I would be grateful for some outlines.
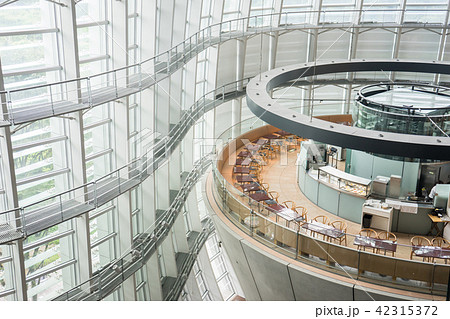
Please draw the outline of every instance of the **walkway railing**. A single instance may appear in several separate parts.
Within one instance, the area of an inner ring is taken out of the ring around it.
[[[190,252],[182,266],[175,282],[164,299],[166,301],[176,301],[179,297],[190,273],[201,249],[211,233],[214,231],[214,226],[212,220],[208,218],[204,231],[199,234],[196,239]]]
[[[178,124],[171,129],[167,136],[162,137],[159,141],[149,147],[142,156],[119,168],[89,183],[51,196],[40,201],[0,213],[0,244],[5,243],[28,236],[52,226],[80,215],[97,208],[140,184],[168,159],[170,155],[197,120],[207,112],[226,101],[236,98],[245,94],[245,87],[251,78],[247,78],[240,81],[232,82],[207,93],[199,99],[188,109],[184,111]]]
[[[447,292],[450,273],[450,265],[433,262],[425,262],[389,256],[390,252],[386,256],[370,252],[370,247],[367,252],[360,250],[311,237],[305,229],[295,222],[286,220],[274,210],[254,200],[239,190],[221,175],[221,166],[227,158],[229,153],[229,147],[233,147],[233,152],[241,146],[239,141],[228,139],[233,129],[232,127],[219,138],[224,144],[224,148],[219,152],[213,167],[213,186],[217,203],[223,212],[233,224],[260,242],[280,253],[303,262],[309,263],[319,268],[348,277],[354,280],[363,280],[386,286],[436,295],[445,296]],[[412,251],[412,247],[408,245],[397,244],[397,254],[401,250],[408,255]],[[356,235],[347,234],[347,242],[352,243]],[[237,141],[232,146],[226,141]]]
[[[195,163],[194,167],[190,172],[180,190],[168,209],[164,211],[158,219],[152,232],[148,233],[145,232],[137,235],[133,245],[128,252],[116,260],[114,260],[97,271],[93,277],[57,297],[53,299],[58,301],[67,300],[77,301],[84,300],[102,300],[110,294],[121,284],[132,275],[146,263],[169,233],[191,190],[209,166],[211,163],[210,157],[206,156]],[[196,258],[196,257],[209,235],[213,230],[212,222],[208,219],[203,223],[204,227],[195,240],[189,251],[189,255],[183,263],[180,269],[177,279],[166,298],[168,300],[176,300],[178,297]]]
[[[172,48],[153,57],[128,66],[85,77],[0,92],[0,101],[4,102],[6,111],[0,119],[0,126],[15,125],[90,108],[130,95],[152,86],[173,73],[202,51],[211,46],[219,44],[232,39],[246,38],[263,33],[286,31],[308,28],[367,27],[397,28],[402,25],[392,22],[392,16],[404,11],[400,9],[384,10],[373,9],[358,11],[360,10],[342,10],[288,12],[260,15],[231,20],[209,26],[199,31]],[[424,23],[419,20],[424,18],[423,10],[414,10],[406,9],[405,14],[416,15],[415,23],[407,22],[407,27],[447,28],[441,23]],[[431,15],[445,15],[446,10],[426,10]],[[359,25],[353,23],[360,13],[361,17]]]

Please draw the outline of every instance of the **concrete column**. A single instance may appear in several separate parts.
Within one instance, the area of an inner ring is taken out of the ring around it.
[[[163,300],[163,296],[162,291],[158,261],[158,254],[156,251],[150,258],[146,265],[147,273],[147,280],[149,288],[150,296],[150,300],[155,301],[159,301]]]
[[[180,212],[177,217],[174,223],[173,228],[174,233],[176,242],[176,245],[179,252],[188,252],[189,250],[186,234],[186,230],[182,212]]]
[[[166,275],[167,276],[173,277],[177,277],[178,273],[176,264],[175,253],[173,246],[172,240],[172,236],[169,234],[164,240],[161,247],[163,252]]]
[[[200,232],[202,230],[202,226],[200,220],[198,211],[197,194],[195,187],[190,193],[186,201],[186,206],[187,204],[191,224],[192,230]]]

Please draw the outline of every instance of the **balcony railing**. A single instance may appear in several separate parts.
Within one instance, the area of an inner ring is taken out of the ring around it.
[[[90,211],[99,207],[140,184],[168,159],[173,150],[177,147],[189,130],[200,117],[220,104],[245,94],[245,87],[251,78],[247,78],[239,81],[232,82],[205,94],[188,109],[184,111],[178,124],[172,127],[167,136],[162,137],[159,141],[147,148],[142,156],[119,168],[91,182],[46,198],[37,202],[6,211],[0,213],[0,244],[23,238]]]
[[[213,187],[217,203],[222,211],[233,224],[258,241],[278,252],[297,260],[314,265],[316,267],[357,280],[365,281],[400,289],[442,296],[448,295],[448,287],[450,272],[450,265],[432,262],[426,262],[394,257],[360,250],[311,237],[304,228],[295,222],[287,220],[268,207],[252,199],[238,189],[221,175],[219,166],[225,161],[230,147],[234,150],[239,149],[241,145],[237,141],[230,146],[232,127],[219,138],[224,144],[222,151],[217,154],[216,162],[213,166]],[[408,245],[397,244],[399,250],[411,252],[413,247]],[[356,235],[346,234],[348,243],[352,243]]]
[[[211,163],[210,157],[206,156],[196,162],[169,208],[163,212],[156,222],[153,231],[141,233],[136,236],[132,246],[124,255],[104,266],[94,274],[92,278],[74,287],[68,291],[53,299],[58,301],[67,300],[77,301],[84,300],[102,300],[114,291],[121,284],[132,275],[146,263],[169,233],[191,190],[195,185]],[[168,300],[176,300],[178,297],[196,258],[196,257],[209,235],[213,230],[212,222],[208,219],[203,222],[203,230],[198,234],[189,250],[187,257],[181,266],[177,277],[166,298]]]

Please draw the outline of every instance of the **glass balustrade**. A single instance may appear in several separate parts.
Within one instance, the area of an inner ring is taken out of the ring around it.
[[[321,235],[312,238],[312,233],[306,229],[305,225],[309,225],[310,221],[297,222],[288,220],[279,215],[276,211],[254,200],[239,190],[222,175],[218,167],[225,159],[223,153],[227,154],[228,150],[232,127],[219,137],[221,148],[216,154],[216,161],[213,165],[213,189],[216,201],[224,214],[234,225],[254,239],[273,249],[277,252],[328,271],[352,278],[401,289],[445,296],[450,272],[450,265],[434,262],[423,262],[421,257],[417,257],[413,260],[399,258],[392,256],[390,250],[385,254],[372,247],[362,250],[362,246],[349,247],[322,239]],[[396,250],[410,253],[415,247],[397,243]],[[352,234],[346,234],[348,243],[352,243],[357,236]],[[241,127],[249,127],[241,133],[252,130],[245,122],[237,124]]]

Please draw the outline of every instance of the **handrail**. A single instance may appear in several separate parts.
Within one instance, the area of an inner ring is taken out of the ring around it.
[[[171,130],[140,157],[131,161],[127,164],[104,175],[91,182],[70,189],[26,205],[0,212],[0,216],[5,216],[5,221],[12,229],[0,232],[0,243],[4,243],[33,234],[38,231],[35,227],[32,232],[27,233],[27,226],[35,225],[45,220],[51,223],[52,217],[61,216],[57,221],[61,222],[72,218],[101,206],[105,203],[98,203],[98,198],[114,189],[107,189],[107,185],[117,186],[119,190],[110,200],[135,186],[134,183],[120,189],[123,184],[134,180],[141,183],[165,161],[198,118],[210,110],[222,103],[245,93],[245,87],[251,77],[228,83],[207,93],[201,97],[184,113],[179,122]],[[76,216],[64,217],[64,213],[71,208],[64,209],[64,205],[79,198],[78,205],[90,204]],[[59,209],[52,213],[47,212],[43,217],[31,223],[27,223],[27,217],[41,213],[43,208],[55,208],[55,205],[60,205]],[[3,238],[6,232],[21,232],[15,236]],[[133,171],[137,172],[137,179],[129,176]],[[121,174],[127,178],[121,183]],[[237,91],[235,87],[243,87],[242,91]],[[19,216],[10,216],[14,212]],[[70,198],[63,199],[64,195]],[[50,228],[51,225],[44,224]],[[137,163],[137,167],[132,167]]]
[[[208,218],[207,223],[204,228],[204,230],[196,239],[191,250],[191,251],[181,267],[181,269],[173,286],[167,295],[164,299],[166,301],[176,301],[179,297],[186,282],[189,274],[192,269],[196,259],[201,249],[209,236],[214,230],[214,226],[212,220]]]
[[[218,165],[224,161],[223,150],[232,142],[228,139],[234,127],[231,127],[218,138],[222,141],[222,151],[217,150],[215,163],[213,165],[213,189],[219,200],[217,202],[222,212],[234,225],[248,233],[256,239],[271,248],[277,244],[277,251],[292,258],[310,262],[315,265],[336,272],[341,272],[345,275],[349,275],[349,270],[344,270],[341,265],[353,268],[352,275],[356,275],[357,279],[371,279],[382,285],[399,286],[403,289],[412,290],[423,290],[427,293],[441,295],[445,295],[450,271],[450,265],[425,262],[381,255],[359,250],[353,248],[332,243],[311,237],[300,225],[291,223],[280,215],[276,211],[257,202],[231,184],[221,173]],[[391,279],[387,277],[373,278],[365,275],[363,271],[378,272],[383,275],[390,275]],[[387,265],[385,269],[375,269],[368,265],[372,261],[376,261],[378,265],[383,264]],[[412,251],[413,246],[396,243],[397,247],[405,250]],[[401,272],[413,263],[418,270],[409,274],[407,270]],[[402,278],[411,280],[405,282],[396,280],[395,276],[400,274]],[[311,256],[322,258],[324,262],[315,261]],[[346,234],[349,240],[359,235]],[[426,289],[419,288],[420,284],[429,284]],[[355,256],[354,260],[349,259],[351,254]],[[245,221],[246,216],[251,220]],[[256,222],[252,223],[253,218]]]
[[[21,99],[16,100],[11,96],[18,92],[46,87],[50,87],[50,95],[60,96],[59,101],[79,104],[78,98],[72,101],[61,98],[68,93],[67,88],[63,84],[79,81],[79,90],[85,89],[86,99],[81,102],[80,109],[84,109],[136,93],[128,91],[119,93],[117,82],[116,73],[121,71],[128,70],[132,71],[123,79],[132,80],[134,76],[139,76],[139,80],[131,81],[127,85],[128,89],[142,90],[154,84],[179,69],[179,63],[184,64],[195,55],[192,54],[202,51],[208,47],[232,39],[249,36],[263,32],[270,32],[291,29],[297,25],[301,28],[315,26],[323,28],[327,26],[336,28],[336,23],[332,21],[318,22],[316,26],[309,22],[311,17],[319,13],[324,17],[337,13],[360,13],[381,12],[385,13],[400,12],[423,12],[423,10],[407,9],[390,9],[386,10],[374,9],[367,10],[348,9],[344,10],[331,10],[283,12],[251,16],[229,20],[208,26],[198,31],[177,45],[155,56],[130,65],[83,77],[17,89],[0,91],[0,95],[5,93],[8,106],[8,112],[3,114],[3,125],[18,124],[36,120],[36,118],[14,120],[14,103],[20,103]],[[92,99],[93,95],[91,81],[107,75],[107,79],[102,81],[99,88],[104,89],[112,86],[116,88],[116,95],[94,103]],[[55,100],[46,93],[45,97],[49,100],[46,105],[52,108],[53,112]],[[380,21],[382,27],[398,27],[397,23]],[[51,86],[60,86],[61,92],[51,94]],[[446,27],[445,25],[432,23],[428,27]],[[57,115],[73,112],[59,109]],[[147,80],[152,79],[154,82],[143,85],[142,79]],[[298,21],[298,14],[306,16],[304,20]],[[435,9],[428,12],[446,12],[446,10]],[[43,115],[38,115],[42,118],[53,116],[47,113]],[[146,68],[152,70],[153,74],[146,73]],[[352,22],[342,21],[341,24],[347,25]],[[423,23],[416,22],[420,25],[428,25]],[[112,75],[112,79],[108,79],[108,75]],[[178,51],[179,46],[184,51]],[[289,21],[292,16],[294,21]],[[136,66],[139,70],[133,70]],[[157,78],[160,74],[163,77]],[[365,25],[362,21],[360,25]],[[137,88],[132,86],[137,84]]]
[[[79,284],[55,298],[52,300],[101,300],[110,294],[119,285],[144,265],[169,233],[172,226],[182,207],[187,199],[188,195],[199,179],[212,162],[209,157],[205,156],[196,162],[174,200],[169,207],[162,214],[152,232],[148,233],[144,232],[137,235],[132,247],[120,257],[105,265],[94,274],[94,276],[84,282]],[[190,251],[190,255],[197,254],[213,229],[211,221],[208,219],[202,231]],[[190,269],[186,263],[191,261],[192,257],[184,263],[178,280],[183,281],[182,276],[186,274],[186,269]],[[175,290],[169,296],[176,296]]]

